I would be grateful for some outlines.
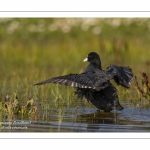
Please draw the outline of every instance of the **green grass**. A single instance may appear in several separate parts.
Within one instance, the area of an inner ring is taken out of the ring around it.
[[[150,64],[149,58],[150,54],[150,39],[149,30],[150,19],[98,19],[93,20],[93,23],[86,23],[85,19],[56,19],[42,18],[44,19],[37,18],[33,19],[25,18],[16,18],[12,19],[0,19],[0,36],[1,40],[0,49],[0,82],[1,102],[4,96],[8,94],[12,96],[14,92],[18,94],[20,100],[24,102],[33,97],[35,102],[48,100],[59,108],[58,101],[64,102],[66,106],[72,104],[76,98],[74,95],[74,89],[70,87],[60,86],[52,84],[40,86],[32,86],[37,82],[56,76],[64,75],[70,73],[79,73],[83,72],[88,63],[83,63],[83,60],[89,52],[94,51],[99,52],[101,59],[103,68],[106,69],[110,64],[114,64],[124,66],[129,66],[133,69],[133,73],[138,76],[144,71],[149,76],[150,72],[149,68]],[[117,87],[120,100],[136,99],[137,95],[135,91],[134,80],[130,88],[132,89],[127,92],[121,87]],[[94,27],[100,27],[100,34],[93,33],[97,29]],[[81,29],[88,25],[87,32]],[[50,31],[54,26],[58,26],[55,31]],[[115,21],[121,22],[119,25],[115,25]],[[71,28],[66,34],[66,29]],[[93,106],[87,104],[88,108]],[[132,90],[133,95],[129,94]]]

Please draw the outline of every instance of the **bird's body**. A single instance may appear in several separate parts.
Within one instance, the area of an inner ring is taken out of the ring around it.
[[[110,82],[111,79],[114,79],[117,84],[123,86],[128,89],[132,80],[133,76],[131,68],[112,65],[106,70],[102,70],[100,58],[98,54],[94,52],[90,52],[84,61],[89,61],[90,63],[82,74],[71,74],[63,76],[55,77],[41,82],[34,85],[40,85],[48,83],[52,83],[61,84],[68,86],[71,86],[76,88],[76,90],[75,94],[77,94],[78,98],[82,98],[84,97],[89,101],[96,107],[101,110],[107,111],[116,110],[122,110],[123,108],[120,104],[116,89]]]

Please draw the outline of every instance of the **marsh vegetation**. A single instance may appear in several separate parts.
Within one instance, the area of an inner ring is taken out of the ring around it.
[[[108,123],[112,124],[116,123],[116,119],[119,115],[119,124],[139,124],[145,122],[149,125],[150,117],[148,117],[150,108],[149,89],[149,84],[142,82],[142,72],[146,73],[147,78],[150,76],[150,41],[150,19],[140,19],[128,18],[124,19],[114,18],[100,18],[84,18],[80,19],[62,18],[27,18],[0,18],[0,91],[0,109],[1,113],[0,117],[1,123],[5,120],[9,121],[16,120],[24,120],[41,121],[50,121],[54,125],[55,120],[58,124],[58,125],[68,123],[68,129],[69,127],[69,123],[84,123],[98,123]],[[32,86],[36,83],[45,79],[71,73],[79,73],[83,72],[87,64],[82,62],[86,56],[90,51],[95,51],[101,56],[102,66],[105,70],[112,62],[112,64],[131,67],[136,78],[132,83],[131,88],[128,90],[116,85],[118,92],[120,102],[125,108],[124,113],[120,114],[114,112],[110,113],[97,112],[97,109],[85,100],[77,100],[77,98],[74,94],[74,88],[51,84],[49,84],[39,87]],[[129,117],[131,113],[135,112],[134,117]],[[142,92],[146,92],[148,93],[142,96]],[[53,127],[50,131],[57,131]],[[145,118],[141,122],[141,117]],[[136,118],[136,112],[139,116]],[[74,131],[73,129],[68,131]],[[67,129],[62,130],[67,131]]]

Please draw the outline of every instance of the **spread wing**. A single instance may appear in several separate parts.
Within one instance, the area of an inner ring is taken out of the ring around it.
[[[106,70],[106,73],[109,79],[114,79],[115,82],[119,85],[123,86],[127,88],[129,88],[130,85],[133,79],[133,75],[132,70],[130,67],[122,67],[113,65],[109,65],[111,66]]]
[[[129,88],[129,87],[131,83],[133,78],[133,74],[131,68],[127,67],[122,67],[113,65],[109,65],[111,66],[105,71],[99,69],[95,69],[95,71],[91,71],[85,72],[81,74],[72,74],[61,76],[56,77],[45,80],[40,82],[34,85],[40,85],[48,83],[62,84],[63,85],[70,86],[78,88],[85,88],[94,89],[97,91],[98,91],[105,88],[110,85],[109,80],[114,79],[117,84],[120,85],[125,86],[123,87]]]
[[[105,71],[102,71],[102,74],[100,71],[99,73],[95,72],[87,72],[80,74],[72,74],[56,77],[48,79],[44,81],[40,82],[34,85],[40,85],[48,83],[62,84],[63,85],[70,86],[78,88],[85,88],[94,89],[98,91],[105,88],[109,85],[109,81],[107,81],[107,80],[104,75],[105,75]]]

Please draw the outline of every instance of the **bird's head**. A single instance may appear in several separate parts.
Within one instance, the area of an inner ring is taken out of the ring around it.
[[[100,59],[99,55],[95,52],[90,52],[88,55],[83,61],[84,62],[88,61],[89,62],[96,65],[101,65]]]

